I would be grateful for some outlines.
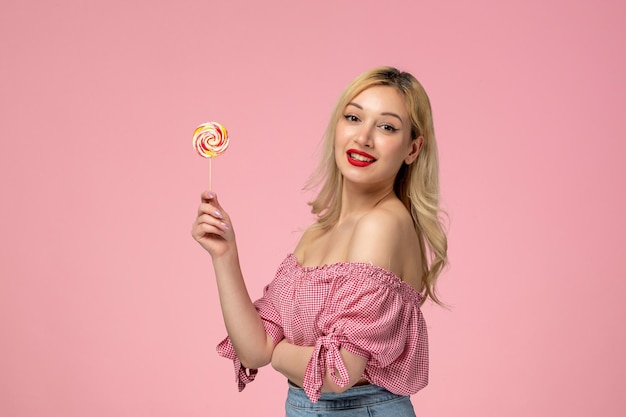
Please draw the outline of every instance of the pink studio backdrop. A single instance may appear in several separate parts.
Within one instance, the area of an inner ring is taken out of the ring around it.
[[[626,372],[623,298],[626,288],[625,225],[626,80],[625,3],[616,1],[481,1],[477,2],[363,1],[282,2],[206,1],[42,1],[4,0],[0,6],[0,181],[2,200],[0,207],[0,415],[7,417],[56,416],[244,416],[252,409],[265,416],[281,416],[287,383],[270,368],[263,369],[254,383],[238,394],[230,362],[216,356],[215,347],[224,334],[209,256],[189,237],[199,195],[207,186],[207,163],[192,152],[191,133],[197,124],[214,119],[228,126],[232,140],[228,153],[213,162],[214,188],[234,220],[249,290],[256,299],[311,219],[306,203],[311,195],[300,191],[317,160],[317,147],[332,107],[343,86],[360,71],[386,63],[413,72],[425,85],[433,104],[440,151],[443,202],[451,217],[449,238],[451,267],[442,275],[440,289],[451,310],[425,305],[431,340],[431,385],[411,398],[420,416],[625,415]]]

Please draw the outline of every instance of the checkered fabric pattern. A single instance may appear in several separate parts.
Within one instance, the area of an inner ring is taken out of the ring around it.
[[[320,396],[325,373],[329,373],[337,385],[344,386],[348,383],[348,375],[338,350],[341,347],[368,360],[363,376],[371,383],[401,395],[414,394],[428,384],[428,342],[426,325],[419,306],[423,296],[390,271],[367,263],[343,262],[316,267],[302,267],[292,253],[281,264],[273,281],[265,287],[263,297],[255,302],[255,306],[263,320],[266,331],[277,345],[284,337],[291,343],[302,346],[314,346],[314,352],[305,372],[304,387],[307,396],[315,403]],[[240,391],[256,377],[257,370],[243,368],[230,341],[227,337],[217,346],[218,354],[234,361],[237,382]]]

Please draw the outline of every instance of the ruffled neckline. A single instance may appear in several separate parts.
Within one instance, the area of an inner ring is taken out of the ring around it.
[[[416,299],[421,304],[424,295],[404,281],[393,272],[387,269],[370,263],[350,261],[343,261],[320,265],[321,266],[305,266],[301,265],[294,253],[289,253],[285,261],[302,271],[310,273],[321,272],[325,272],[329,270],[340,273],[370,272],[366,276],[375,275],[380,281],[392,287],[398,288],[402,292]]]

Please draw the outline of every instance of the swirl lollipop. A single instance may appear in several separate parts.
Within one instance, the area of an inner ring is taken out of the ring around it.
[[[193,136],[193,145],[198,154],[203,157],[209,158],[209,173],[210,191],[212,188],[212,158],[217,157],[223,153],[229,147],[229,137],[226,128],[217,122],[209,122],[202,124],[195,129]]]

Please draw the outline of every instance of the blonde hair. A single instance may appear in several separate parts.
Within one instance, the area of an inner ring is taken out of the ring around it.
[[[423,145],[418,157],[411,165],[403,164],[398,173],[394,185],[395,193],[409,211],[420,243],[423,270],[424,300],[429,298],[439,305],[443,305],[436,293],[435,286],[437,278],[447,263],[447,239],[440,216],[444,214],[439,205],[439,190],[438,159],[430,101],[423,87],[412,75],[392,67],[379,67],[365,72],[353,80],[342,93],[333,112],[325,134],[322,161],[307,184],[306,189],[321,187],[317,197],[311,202],[312,212],[318,217],[316,225],[325,230],[331,229],[337,222],[341,211],[342,175],[335,162],[334,146],[336,126],[348,103],[363,91],[373,86],[391,86],[396,88],[404,97],[411,123],[411,139],[423,136]]]

